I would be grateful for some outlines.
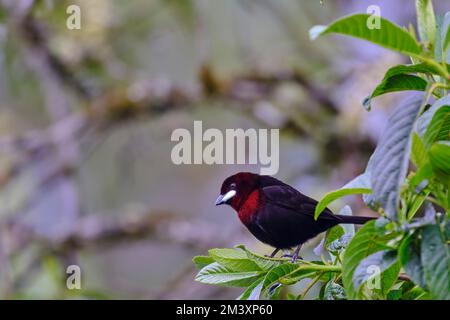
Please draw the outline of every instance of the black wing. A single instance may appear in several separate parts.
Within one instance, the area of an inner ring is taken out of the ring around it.
[[[259,238],[263,241],[279,248],[288,248],[303,243],[340,222],[339,217],[332,214],[330,210],[325,210],[317,220],[314,220],[314,211],[317,204],[317,201],[304,195],[295,189],[287,185],[274,185],[263,187],[261,190],[264,196],[264,205],[260,210],[254,222],[258,230],[254,230],[254,234],[259,232]]]
[[[303,194],[289,185],[284,184],[282,185],[275,185],[264,187],[263,186],[262,191],[265,196],[267,202],[277,206],[278,207],[282,207],[293,211],[294,213],[311,216],[313,219],[316,206],[318,202],[315,200]],[[321,220],[325,220],[340,221],[339,217],[333,214],[331,210],[326,207],[319,217],[317,221]]]

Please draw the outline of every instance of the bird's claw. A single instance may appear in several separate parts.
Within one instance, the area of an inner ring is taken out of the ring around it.
[[[296,256],[292,256],[292,259],[289,261],[292,263],[294,263],[298,260],[304,260],[301,256],[297,256],[296,258]]]

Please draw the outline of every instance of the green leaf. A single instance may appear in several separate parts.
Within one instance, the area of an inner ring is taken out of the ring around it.
[[[425,63],[419,63],[421,64],[405,65],[398,65],[391,68],[387,71],[384,77],[369,97],[364,100],[363,104],[366,109],[370,110],[370,104],[372,99],[376,97],[387,93],[410,90],[426,91],[427,83],[425,80],[417,76],[410,74],[415,73],[440,73]]]
[[[357,296],[357,290],[354,285],[353,278],[354,273],[361,261],[368,256],[378,251],[385,249],[385,246],[380,242],[382,237],[380,236],[379,232],[375,226],[375,221],[370,221],[365,224],[362,227],[355,235],[347,247],[344,254],[342,267],[343,275],[343,284],[349,299],[355,299]]]
[[[421,166],[411,179],[410,182],[410,187],[413,188],[417,187],[422,181],[431,179],[433,176],[433,171],[430,163],[428,162]]]
[[[214,262],[215,262],[213,258],[208,256],[194,256],[192,260],[195,265],[196,265],[197,269],[201,269],[206,266]]]
[[[341,238],[345,233],[345,232],[342,226],[338,225],[336,226],[335,226],[330,229],[328,229],[326,233],[324,247],[327,248],[332,242]]]
[[[380,278],[380,282],[379,280],[380,287],[375,289],[379,289],[386,295],[390,288],[393,283],[391,274],[389,274],[388,270],[397,263],[397,253],[392,250],[385,250],[383,251],[379,251],[368,256],[361,261],[355,270],[353,274],[353,284],[355,291],[358,291],[363,284],[374,276],[378,275]],[[388,277],[387,280],[383,278]]]
[[[424,144],[419,136],[416,132],[413,132],[412,137],[412,143],[411,158],[412,162],[417,166],[415,167],[420,167],[424,165],[427,161],[427,152]]]
[[[402,290],[400,289],[394,289],[389,292],[387,296],[387,300],[400,300],[402,296]]]
[[[417,22],[419,34],[422,41],[426,41],[432,44],[434,44],[436,33],[436,21],[434,12],[432,2],[431,0],[416,0]]]
[[[208,265],[201,269],[195,278],[196,281],[206,284],[220,285],[229,286],[242,287],[246,287],[252,284],[262,273],[257,271],[245,272],[235,272],[223,266],[216,262]]]
[[[444,183],[448,184],[450,177],[450,142],[438,142],[433,145],[430,150],[429,153],[430,162],[432,166],[434,171],[437,175],[437,176],[441,178]]]
[[[383,82],[378,85],[372,95],[363,100],[363,105],[367,110],[371,110],[371,102],[373,98],[384,94],[393,92],[414,90],[419,91],[425,91],[427,86],[427,82],[423,79],[417,76],[404,74],[399,74],[383,80]]]
[[[329,281],[326,285],[324,291],[324,300],[345,300],[346,298],[345,292],[344,288],[340,285],[332,281]]]
[[[366,174],[362,174],[357,177],[345,185],[340,189],[329,193],[325,195],[325,197],[320,200],[315,209],[314,217],[316,220],[326,207],[331,203],[336,200],[340,198],[348,195],[359,194],[366,194],[371,193],[370,184],[370,177]]]
[[[335,21],[327,26],[315,26],[310,31],[310,38],[314,40],[319,36],[330,33],[335,33],[357,37],[380,45],[387,48],[409,55],[419,55],[421,51],[420,47],[413,37],[406,31],[400,27],[385,19],[380,17],[380,29],[368,29],[367,22],[374,17],[367,14],[357,14],[345,17],[344,17]]]
[[[413,24],[411,23],[410,22],[407,29],[409,33],[417,43],[418,39],[417,41],[417,35]],[[414,61],[415,59],[413,58],[412,60]]]
[[[257,264],[261,269],[266,270],[270,270],[270,269],[279,265],[283,263],[280,259],[275,259],[259,255],[250,251],[243,245],[239,245],[235,247],[238,248],[242,250],[246,253],[247,257]],[[288,260],[287,258],[286,261]]]
[[[347,246],[351,239],[351,235],[349,234],[344,234],[344,235],[330,243],[326,249],[330,252],[334,254],[347,247]]]
[[[437,62],[441,62],[445,61],[446,63],[450,63],[450,54],[449,50],[450,38],[449,32],[450,26],[450,12],[448,12],[442,17],[438,17],[437,22],[437,29],[435,43],[435,59]]]
[[[403,240],[399,248],[398,254],[400,262],[407,275],[411,277],[412,281],[424,289],[426,289],[426,283],[424,270],[421,262],[420,247],[420,239],[418,239],[416,234],[411,234]]]
[[[444,140],[450,140],[450,104],[441,107],[435,112],[432,118],[424,135],[424,143],[426,148],[429,149],[434,142]]]
[[[251,284],[237,299],[238,300],[259,300],[263,286],[264,277],[261,277]]]
[[[425,300],[430,299],[429,294],[426,292],[421,288],[419,286],[415,286],[409,290],[405,291],[402,296],[402,300]]]
[[[450,95],[448,95],[434,102],[432,106],[419,117],[417,121],[417,129],[416,129],[419,135],[419,136],[423,138],[428,127],[436,112],[441,108],[445,106],[450,105]]]
[[[221,249],[215,248],[208,251],[209,255],[217,262],[223,266],[231,270],[236,271],[261,271],[262,269],[253,261],[249,259],[245,251],[240,250],[236,249],[227,249],[229,248]]]
[[[289,292],[288,292],[286,296],[286,300],[297,300],[297,296]]]
[[[340,189],[329,193],[323,198],[322,199],[316,207],[315,212],[315,218],[316,220],[323,211],[329,204],[342,197],[350,195],[361,194],[366,194],[371,193],[371,189],[367,188],[351,188],[347,189]]]
[[[285,263],[275,267],[268,272],[265,277],[263,286],[264,288],[268,288],[272,286],[277,283],[279,283],[281,278],[282,278],[294,271],[298,268],[298,265],[290,263]]]
[[[414,200],[408,209],[407,219],[409,220],[413,218],[424,202],[427,196],[430,194],[431,190],[426,190],[423,195],[421,194],[416,196]]]
[[[400,271],[401,267],[399,261],[397,261],[393,264],[382,273],[381,284],[381,292],[384,297],[386,297],[389,292],[397,281]]]
[[[409,162],[409,157],[411,150],[411,138],[415,122],[421,108],[423,97],[419,95],[405,101],[397,107],[389,118],[387,126],[372,156],[369,161],[366,172],[370,172],[372,191],[372,195],[367,200],[370,206],[374,207],[381,206],[385,211],[388,217],[394,220],[397,220],[397,210],[400,198],[400,189],[405,179]]]
[[[449,58],[450,40],[450,16],[448,12],[447,15],[449,15],[447,18],[447,30],[445,31],[445,35],[442,47],[443,49],[443,54],[446,55],[447,55],[447,63],[449,63]]]
[[[428,225],[423,228],[421,235],[422,235],[421,248],[421,261],[424,269],[427,286],[433,299],[450,300],[450,256],[449,247],[442,235],[438,225]]]

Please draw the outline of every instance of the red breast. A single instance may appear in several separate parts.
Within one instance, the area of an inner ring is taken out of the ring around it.
[[[260,207],[263,205],[264,197],[261,193],[260,190],[256,190],[252,192],[251,192],[247,199],[245,201],[240,207],[238,213],[238,215],[242,223],[246,225],[250,224],[252,221],[253,216],[257,214]]]

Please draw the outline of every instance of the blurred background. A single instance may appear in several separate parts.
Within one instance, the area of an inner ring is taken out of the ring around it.
[[[369,5],[379,5],[382,16],[404,26],[415,22],[414,1],[248,0],[0,0],[0,298],[51,299],[77,298],[200,299],[236,298],[242,290],[207,286],[194,282],[195,268],[191,261],[193,255],[206,254],[209,248],[244,244],[263,255],[271,249],[256,241],[241,224],[232,208],[213,206],[222,182],[227,176],[242,170],[258,172],[259,166],[229,165],[174,165],[171,160],[171,132],[178,127],[193,130],[193,120],[203,120],[203,128],[280,128],[280,170],[276,176],[318,200],[327,192],[340,187],[363,170],[390,113],[401,95],[393,94],[375,99],[371,112],[364,110],[361,103],[381,79],[388,67],[409,61],[396,54],[361,41],[329,35],[311,43],[307,31],[315,24],[326,24],[343,15],[357,12],[365,13]],[[66,267],[74,264],[81,268],[81,290],[67,290],[66,285]],[[72,4],[81,7],[81,30],[70,30],[66,27],[67,7]],[[357,197],[348,199],[355,214],[370,214]],[[314,239],[303,248],[303,258],[318,259],[312,251],[321,239]],[[435,9],[440,14],[450,10],[449,1],[434,1]],[[338,211],[345,203],[336,201],[331,208]]]

